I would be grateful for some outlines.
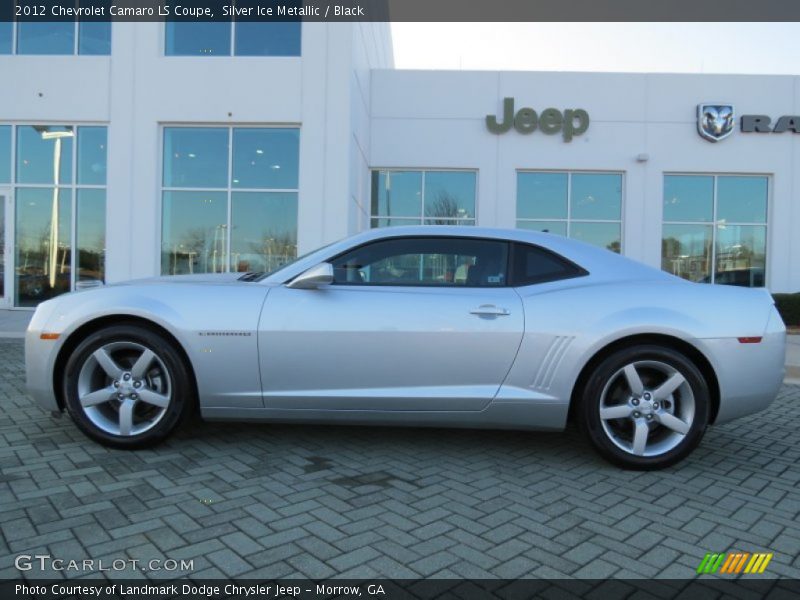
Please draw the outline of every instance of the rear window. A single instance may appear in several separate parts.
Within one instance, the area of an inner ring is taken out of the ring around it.
[[[519,243],[513,244],[511,277],[513,286],[522,286],[582,276],[589,274],[586,270],[566,259],[548,250],[535,246]]]

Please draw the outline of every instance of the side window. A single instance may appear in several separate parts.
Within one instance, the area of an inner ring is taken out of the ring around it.
[[[520,243],[516,243],[513,250],[512,285],[521,286],[582,276],[588,274],[585,270],[564,258],[554,253],[539,247]]]
[[[333,260],[334,274],[334,283],[341,285],[482,287],[497,287],[507,285],[507,270],[508,244],[504,242],[478,239],[449,237],[427,238],[398,238],[379,241],[355,249]]]

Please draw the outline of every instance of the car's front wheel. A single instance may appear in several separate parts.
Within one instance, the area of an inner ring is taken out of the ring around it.
[[[192,406],[192,387],[189,373],[182,358],[171,342],[152,330],[138,325],[120,325],[106,328],[91,334],[76,347],[66,363],[63,390],[66,407],[75,424],[89,437],[111,447],[129,449],[153,446],[165,438],[184,420]]]
[[[578,408],[580,424],[599,453],[612,462],[626,468],[643,469],[658,469],[673,465],[687,456],[700,442],[708,424],[710,412],[710,396],[707,383],[695,364],[681,353],[670,348],[652,345],[639,345],[614,352],[597,365],[587,380]]]

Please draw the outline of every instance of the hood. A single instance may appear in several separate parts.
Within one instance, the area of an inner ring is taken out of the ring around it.
[[[246,273],[232,272],[230,273],[210,273],[179,275],[163,276],[125,281],[114,285],[152,284],[167,283],[208,284],[216,284],[235,283]]]

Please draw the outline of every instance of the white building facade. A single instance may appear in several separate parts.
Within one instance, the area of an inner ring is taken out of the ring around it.
[[[696,281],[767,286],[774,292],[800,290],[800,211],[796,198],[800,190],[800,77],[643,74],[395,71],[388,23],[193,24],[116,23],[111,26],[30,29],[28,25],[0,24],[0,72],[7,83],[0,105],[0,215],[4,249],[1,306],[24,308],[74,288],[160,274],[267,270],[323,244],[369,227],[416,223],[453,223],[538,229],[582,239]]]

